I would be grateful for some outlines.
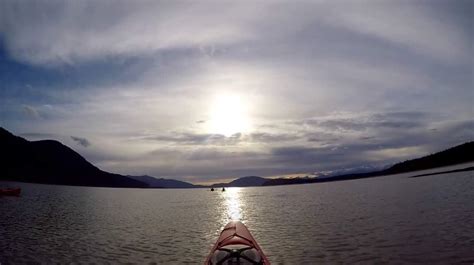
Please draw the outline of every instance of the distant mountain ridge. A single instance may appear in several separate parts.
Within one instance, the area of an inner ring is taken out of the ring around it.
[[[216,183],[209,186],[214,187],[245,187],[258,186],[262,186],[262,184],[269,180],[265,178],[257,176],[246,176],[234,180],[228,183]]]
[[[242,187],[299,184],[346,180],[387,175],[454,165],[474,161],[474,142],[468,142],[431,155],[398,163],[386,169],[372,172],[347,174],[317,178],[288,178],[271,179],[255,176],[248,176],[239,178],[227,183],[218,183],[208,186],[194,185],[187,182],[171,179],[157,178],[149,176],[126,176],[111,173],[101,170],[93,165],[72,149],[55,140],[30,141],[14,135],[0,126],[0,180],[7,180],[51,184],[82,186],[111,187],[156,188],[188,188],[211,187]]]
[[[474,142],[468,142],[427,156],[398,163],[388,168],[383,170],[364,173],[347,174],[324,178],[321,179],[317,178],[308,179],[304,178],[296,178],[286,179],[286,178],[270,179],[262,185],[265,186],[299,184],[314,183],[346,180],[364,178],[373,177],[403,173],[414,171],[429,169],[453,165],[465,163],[474,161]]]
[[[392,174],[434,168],[447,166],[474,161],[474,142],[469,142],[453,147],[437,153],[428,155],[423,157],[402,162],[398,163],[387,169],[384,171]]]
[[[190,183],[182,181],[172,179],[156,178],[151,176],[145,175],[141,176],[127,176],[127,177],[146,183],[152,188],[192,188],[201,187]]]
[[[11,133],[0,127],[0,179],[26,182],[80,186],[115,187],[125,187],[144,188],[149,186],[147,184],[118,174],[109,173],[101,170],[90,163],[75,151],[57,141],[52,140],[28,141]]]
[[[0,126],[0,159],[1,163],[0,174],[0,180],[9,180],[38,183],[80,186],[117,187],[158,188],[195,188],[201,186],[182,181],[171,179],[157,178],[149,176],[124,176],[103,171],[96,167],[72,149],[55,140],[29,141],[25,139],[14,135]]]
[[[242,177],[234,180],[229,183],[229,186],[232,187],[243,187],[256,186],[260,186],[268,180],[268,179],[262,177],[256,176],[245,176],[247,177]]]

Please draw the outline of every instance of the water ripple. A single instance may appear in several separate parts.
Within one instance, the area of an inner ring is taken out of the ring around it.
[[[93,188],[40,185],[18,183],[23,189],[23,195],[18,198],[0,197],[0,236],[0,262],[6,264],[31,263],[113,263],[178,264],[201,264],[225,223],[231,219],[239,219],[245,222],[264,250],[274,264],[357,263],[471,263],[474,259],[472,248],[474,244],[474,208],[474,178],[470,175],[459,175],[455,178],[439,175],[426,178],[409,179],[403,176],[396,176],[312,185],[301,185],[278,187],[229,189],[225,192],[210,192],[204,189],[188,190],[157,190]]]

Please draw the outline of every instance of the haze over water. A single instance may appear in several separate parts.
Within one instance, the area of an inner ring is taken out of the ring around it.
[[[247,225],[273,264],[357,263],[431,263],[449,264],[474,261],[474,206],[474,180],[472,171],[414,178],[409,178],[407,174],[349,181],[303,185],[250,188],[228,188],[226,192],[203,189],[155,190],[78,187],[57,186],[17,183],[1,183],[22,186],[23,192],[22,197],[0,197],[0,235],[0,262],[7,264],[33,262],[52,263],[89,262],[181,264],[201,264],[224,225],[231,219],[239,219]]]

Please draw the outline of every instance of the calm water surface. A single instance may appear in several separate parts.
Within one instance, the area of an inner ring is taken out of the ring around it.
[[[35,262],[50,263],[147,263],[170,264],[201,264],[224,225],[231,219],[239,219],[247,225],[273,264],[360,263],[472,263],[474,259],[474,172],[461,172],[416,178],[400,175],[349,181],[304,185],[251,188],[230,188],[225,192],[200,189],[153,190],[71,187],[2,182],[0,186],[20,186],[24,189],[21,197],[0,197],[0,260],[2,264]]]

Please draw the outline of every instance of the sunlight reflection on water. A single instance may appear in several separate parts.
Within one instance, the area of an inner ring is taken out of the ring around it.
[[[273,264],[393,263],[398,264],[427,263],[445,264],[472,263],[473,227],[474,174],[470,171],[416,178],[409,178],[407,174],[347,181],[301,185],[266,187],[226,188],[225,193],[218,189],[212,192],[208,189],[133,189],[74,187],[20,183],[0,183],[0,186],[17,186],[23,188],[21,197],[0,197],[0,264],[15,264],[124,263],[131,264],[202,264],[226,223],[237,218],[246,224]]]
[[[223,216],[223,223],[225,224],[230,221],[233,220],[241,220],[242,218],[241,211],[242,213],[242,204],[243,202],[240,197],[241,192],[241,188],[227,188],[225,192],[221,192],[224,199],[223,201],[227,210],[226,212],[226,216]]]

